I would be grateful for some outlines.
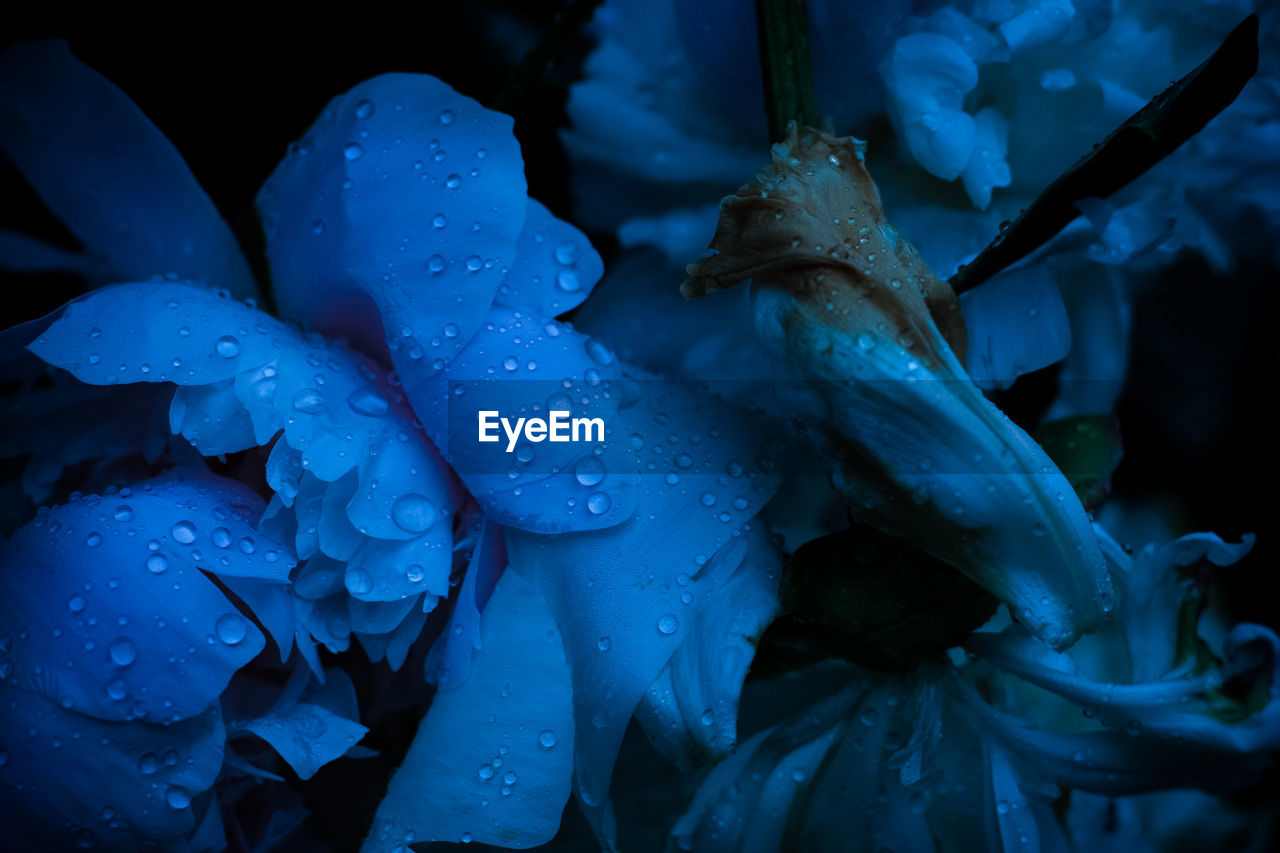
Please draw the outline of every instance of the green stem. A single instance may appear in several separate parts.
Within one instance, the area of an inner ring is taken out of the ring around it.
[[[765,102],[771,140],[778,141],[784,137],[788,123],[795,121],[802,126],[816,126],[819,120],[814,93],[812,63],[808,40],[808,18],[805,0],[755,0]]]

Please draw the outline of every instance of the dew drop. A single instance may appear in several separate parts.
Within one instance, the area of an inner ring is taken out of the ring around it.
[[[611,647],[611,639],[605,635],[598,640],[597,645],[600,651],[608,651]]]
[[[363,99],[356,104],[355,114],[358,118],[365,119],[371,117],[375,111],[375,105],[371,100]]]
[[[588,497],[586,504],[588,511],[595,515],[600,515],[606,513],[609,509],[611,505],[611,499],[605,492],[596,492]]]
[[[554,251],[554,257],[557,263],[564,265],[572,264],[578,259],[578,248],[576,244],[571,242],[563,242],[556,247]]]
[[[581,290],[581,282],[576,272],[569,269],[563,269],[557,274],[556,283],[558,288],[564,292],[573,293]]]
[[[158,553],[149,555],[146,560],[146,567],[148,571],[154,574],[160,574],[165,572],[168,567],[168,561],[166,557]]]
[[[122,637],[117,639],[111,643],[108,650],[112,662],[118,666],[127,666],[133,663],[136,658],[136,648],[132,642],[127,638]]]
[[[673,634],[679,627],[679,622],[676,616],[672,614],[665,614],[658,619],[657,628],[659,632],[665,635]]]
[[[102,541],[102,535],[96,532],[92,532],[85,538],[85,544],[89,547],[94,548],[99,546]]]
[[[215,349],[218,355],[224,358],[234,358],[238,356],[240,352],[240,343],[236,337],[230,335],[226,335],[219,338],[215,345]]]
[[[292,400],[292,406],[295,410],[304,414],[318,414],[325,411],[325,404],[323,396],[318,390],[310,388],[304,388],[295,393]]]
[[[596,486],[605,478],[605,467],[599,459],[593,456],[586,456],[579,460],[574,469],[575,477],[578,483],[584,486]]]
[[[436,519],[436,511],[430,500],[419,494],[412,493],[401,496],[394,504],[392,510],[392,519],[397,526],[410,533],[422,533],[429,529]]]
[[[77,594],[71,596],[66,603],[70,611],[74,613],[79,613],[84,611],[87,605],[85,597],[81,595]]]
[[[373,582],[371,574],[364,568],[350,568],[346,573],[344,581],[348,592],[355,596],[365,595],[370,592],[373,586]]]
[[[181,544],[191,544],[196,540],[197,536],[196,525],[192,522],[188,520],[183,520],[174,524],[171,530],[171,535],[174,540]]]
[[[363,155],[363,150],[360,144],[355,142],[351,142],[344,147],[343,152],[345,159],[349,161],[354,161],[359,159]]]
[[[219,618],[215,625],[215,632],[219,640],[228,645],[234,646],[242,642],[247,634],[247,621],[237,613],[228,613]]]
[[[551,729],[545,729],[540,732],[538,736],[538,744],[544,749],[550,749],[556,746],[557,740],[556,734]]]
[[[167,789],[165,797],[169,806],[175,809],[185,809],[191,804],[191,796],[184,788],[177,786],[172,786]]]
[[[211,534],[211,540],[215,546],[220,549],[224,549],[229,547],[232,541],[232,537],[230,531],[224,527],[218,527],[213,530]]]

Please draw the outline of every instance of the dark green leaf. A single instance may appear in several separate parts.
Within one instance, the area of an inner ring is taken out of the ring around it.
[[[1045,422],[1035,432],[1034,437],[1067,478],[1086,507],[1092,511],[1109,493],[1111,476],[1123,455],[1123,450],[1117,422],[1111,415],[1081,415]]]
[[[783,587],[784,604],[798,620],[803,620],[814,639],[828,651],[861,665],[882,669],[905,669],[955,646],[993,615],[998,601],[952,567],[870,527],[855,526],[843,532],[816,539],[799,548],[789,561]]]

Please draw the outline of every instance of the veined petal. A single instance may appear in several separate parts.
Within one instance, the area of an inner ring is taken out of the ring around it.
[[[503,575],[481,617],[483,650],[476,656],[470,679],[458,689],[438,693],[419,727],[410,750],[392,780],[362,849],[367,853],[395,850],[414,841],[477,842],[521,849],[547,843],[556,833],[570,790],[574,751],[574,731],[569,672],[562,643],[546,600],[528,581],[511,571]]]
[[[434,372],[433,360],[450,360],[480,326],[505,275],[515,262],[526,209],[523,163],[509,117],[486,109],[430,75],[395,73],[372,77],[332,100],[265,183],[256,202],[264,227],[275,293],[283,315],[331,335],[347,338],[368,353],[383,352],[383,341],[390,345],[397,368],[407,377],[418,371]]]
[[[927,268],[914,250],[885,219],[876,188],[861,162],[861,143],[812,131],[794,131],[786,142],[774,146],[772,163],[722,204],[721,221],[711,248],[719,252],[693,266],[681,291],[691,298],[751,278],[757,291],[758,329],[766,344],[779,349],[791,371],[818,395],[818,410],[804,413],[807,433],[837,466],[836,480],[853,512],[886,532],[914,542],[961,571],[1009,604],[1015,616],[1054,647],[1063,648],[1100,623],[1112,607],[1111,582],[1087,516],[1069,483],[1041,448],[981,394],[962,367],[967,334],[954,293]]]
[[[72,57],[65,42],[50,41],[10,46],[0,58],[0,146],[48,206],[84,244],[91,256],[104,259],[117,280],[143,280],[171,274],[228,290],[241,299],[253,296],[257,289],[236,240],[173,146],[117,87]]]

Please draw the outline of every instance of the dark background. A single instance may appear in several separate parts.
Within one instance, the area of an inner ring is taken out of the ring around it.
[[[429,72],[489,106],[512,81],[520,59],[539,42],[565,4],[546,0],[482,0],[464,3],[423,3],[412,9],[380,9],[354,4],[341,11],[302,8],[292,15],[252,8],[206,12],[172,6],[162,15],[73,11],[53,5],[0,16],[0,41],[66,38],[74,54],[126,92],[174,144],[227,220],[247,234],[253,196],[275,165],[330,98],[366,78],[387,71]],[[1235,619],[1279,626],[1275,580],[1276,406],[1280,368],[1275,236],[1247,241],[1256,247],[1229,277],[1215,276],[1198,257],[1185,252],[1144,288],[1135,309],[1132,377],[1118,410],[1126,454],[1113,480],[1115,494],[1152,503],[1168,510],[1179,532],[1214,530],[1230,540],[1250,530],[1260,535],[1253,554],[1227,574],[1221,601]],[[572,221],[566,160],[556,132],[564,125],[567,86],[578,76],[591,39],[574,34],[510,108],[525,158],[530,193]],[[381,761],[349,762],[322,772],[305,790],[314,819],[304,836],[326,838],[338,849],[352,849],[417,721],[408,711],[374,736],[388,752]],[[75,245],[7,162],[0,163],[0,226]],[[45,276],[5,281],[2,323],[7,326],[48,312],[79,291],[73,278]],[[1002,402],[1025,425],[1039,415],[1053,394],[1055,369],[1024,378]],[[1264,229],[1258,213],[1244,209],[1226,229]],[[609,261],[613,238],[577,221]],[[397,676],[382,686],[411,691],[410,682]]]

